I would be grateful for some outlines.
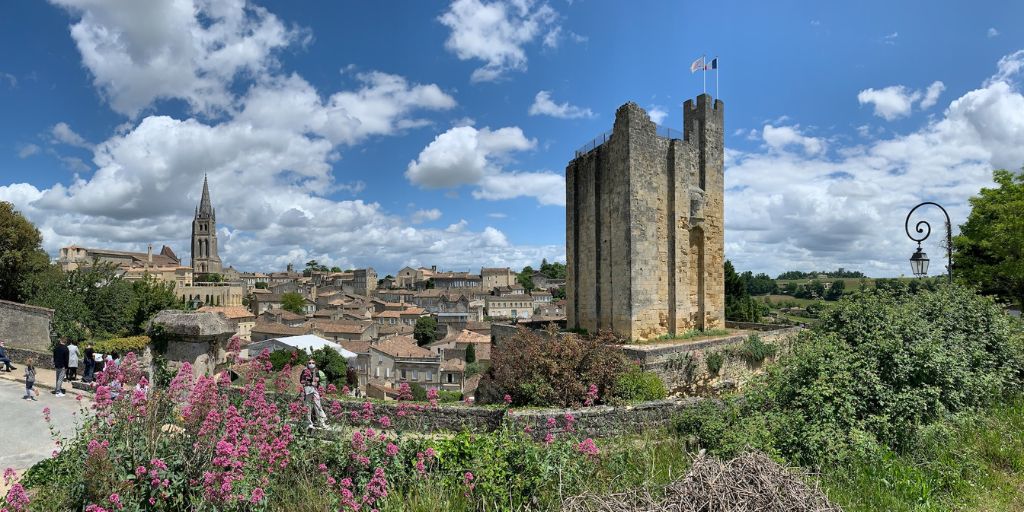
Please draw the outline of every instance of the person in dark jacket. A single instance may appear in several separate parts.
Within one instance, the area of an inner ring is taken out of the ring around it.
[[[83,381],[88,383],[94,381],[95,368],[96,364],[95,359],[95,351],[92,344],[88,344],[84,350],[84,370]]]
[[[55,347],[53,351],[53,360],[56,376],[56,382],[53,394],[59,397],[64,396],[63,383],[68,366],[70,354],[67,345],[67,339],[61,338],[59,343]]]
[[[5,371],[9,372],[18,369],[12,365],[4,341],[0,340],[0,361],[5,367]]]

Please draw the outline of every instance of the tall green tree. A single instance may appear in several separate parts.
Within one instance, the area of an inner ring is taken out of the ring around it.
[[[727,320],[750,322],[758,322],[763,315],[767,313],[765,304],[754,299],[749,294],[747,281],[738,274],[730,261],[726,260],[724,264],[725,314]]]
[[[527,264],[517,276],[517,282],[528,292],[532,291],[535,287],[533,280],[534,269]]]
[[[468,365],[476,362],[476,353],[475,344],[471,343],[467,346],[465,353],[465,361]]]
[[[1024,308],[1024,174],[1015,174],[1005,170],[995,170],[992,177],[998,188],[983,188],[977,196],[970,199],[972,210],[966,222],[960,226],[960,234],[954,238],[953,270],[956,277],[979,287],[983,293],[997,295]]]
[[[305,299],[301,294],[293,292],[283,293],[281,297],[282,304],[282,308],[288,311],[301,315],[305,314]]]
[[[49,257],[41,248],[42,237],[38,229],[8,202],[0,202],[0,299],[21,302],[29,298],[25,290],[26,280],[33,274],[46,271],[49,266]]]
[[[417,318],[417,320],[414,328],[414,337],[418,346],[424,346],[435,341],[439,338],[436,319],[431,316]]]

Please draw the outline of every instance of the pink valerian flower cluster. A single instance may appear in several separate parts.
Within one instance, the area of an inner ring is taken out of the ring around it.
[[[509,394],[505,394],[503,398],[503,400],[506,406],[510,406],[512,403],[512,398]]]
[[[212,451],[214,455],[210,462],[211,467],[202,474],[202,482],[206,498],[216,503],[251,502],[254,495],[261,496],[263,491],[256,492],[246,477],[255,470],[264,475],[272,473],[288,465],[290,455],[289,446],[293,438],[291,427],[282,417],[277,404],[268,400],[264,380],[253,377],[244,389],[244,399],[240,407],[233,405],[223,406],[224,395],[209,396],[210,385],[201,377],[196,387],[201,392],[192,396],[198,401],[189,403],[188,414],[194,414],[201,409],[209,412],[201,425],[195,447],[199,450]]]
[[[6,503],[10,508],[0,509],[3,512],[18,512],[27,511],[30,503],[30,499],[26,491],[20,482],[15,482],[17,475],[13,468],[7,467],[3,473],[4,484],[10,487],[5,499]]]
[[[577,447],[577,451],[592,458],[596,458],[599,454],[599,450],[595,442],[592,438],[586,438],[585,440],[579,443]]]
[[[588,407],[595,405],[598,397],[598,387],[594,384],[590,384],[585,398],[584,405]]]
[[[415,468],[418,474],[422,476],[426,476],[427,464],[428,460],[432,460],[436,455],[436,454],[433,448],[428,448],[422,452],[417,452],[416,456],[417,460],[415,464]]]
[[[463,477],[463,482],[467,489],[464,494],[467,497],[469,497],[475,488],[476,484],[473,482],[475,477],[472,472],[466,472]]]

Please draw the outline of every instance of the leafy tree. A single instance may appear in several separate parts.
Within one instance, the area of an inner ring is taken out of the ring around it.
[[[548,263],[546,259],[543,259],[539,271],[541,274],[550,279],[566,279],[566,268],[564,264],[558,262]]]
[[[256,282],[254,286],[257,289],[268,289],[268,283],[266,282]]]
[[[966,222],[960,226],[960,234],[954,238],[954,275],[967,282],[978,285],[983,293],[996,295],[1024,308],[1024,174],[1015,174],[1005,170],[995,170],[992,177],[998,188],[983,188],[977,196],[970,199],[972,210]]]
[[[321,272],[325,272],[329,270],[328,267],[324,265],[317,262],[317,260],[311,260],[306,263],[306,267],[303,271],[303,276],[307,277],[311,276],[314,271]]]
[[[437,340],[439,336],[438,335],[437,322],[435,318],[431,316],[417,318],[417,320],[414,328],[414,338],[419,346],[424,346]]]
[[[465,362],[468,364],[476,362],[476,353],[475,344],[471,343],[467,347],[465,353]]]
[[[282,308],[288,311],[301,315],[305,314],[305,299],[301,294],[294,292],[288,292],[281,295]]]
[[[336,266],[332,266],[330,269],[330,272],[334,273],[338,273],[342,272],[342,269],[340,267]]]
[[[751,322],[759,321],[762,316],[767,313],[766,305],[750,296],[747,285],[743,278],[737,274],[731,262],[727,260],[724,265],[724,275],[726,316],[727,320]]]
[[[845,282],[841,280],[834,281],[826,292],[824,298],[827,300],[833,301],[842,298],[845,291]]]
[[[316,363],[319,370],[324,372],[327,379],[327,383],[339,386],[345,385],[347,381],[348,368],[346,359],[339,353],[330,347],[325,347],[312,352],[311,357]]]
[[[24,302],[29,296],[24,290],[24,280],[32,274],[45,271],[49,266],[49,256],[41,249],[42,237],[38,229],[8,202],[0,202],[0,299],[20,302]]]
[[[216,273],[208,273],[199,275],[193,280],[196,282],[219,283],[224,282],[224,278],[222,274]]]
[[[143,334],[146,330],[146,325],[153,316],[160,311],[166,309],[181,309],[184,305],[174,292],[174,283],[161,282],[151,277],[142,280],[132,283],[132,291],[136,301],[136,305],[132,329],[132,334]]]
[[[534,271],[531,266],[527,265],[522,270],[517,276],[517,283],[521,285],[528,292],[532,291],[535,287],[532,277],[533,277]]]

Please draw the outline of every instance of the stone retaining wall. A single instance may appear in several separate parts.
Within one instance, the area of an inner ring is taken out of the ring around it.
[[[4,340],[8,348],[15,349],[23,349],[43,353],[47,352],[50,348],[50,329],[54,311],[50,309],[13,302],[0,300],[0,340]]]

